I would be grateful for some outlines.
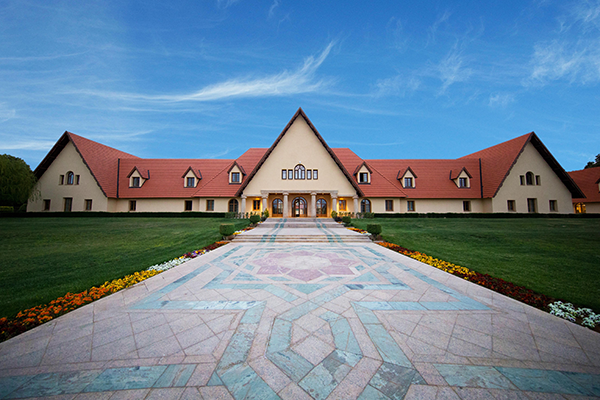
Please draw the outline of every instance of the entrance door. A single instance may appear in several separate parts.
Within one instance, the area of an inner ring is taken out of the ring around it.
[[[327,202],[325,199],[321,198],[317,200],[316,205],[316,211],[317,217],[326,217],[327,215]]]
[[[307,203],[305,199],[301,197],[298,197],[293,200],[292,207],[292,217],[306,217],[307,213]]]

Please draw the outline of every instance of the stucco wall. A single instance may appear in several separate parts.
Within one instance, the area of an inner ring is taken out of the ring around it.
[[[352,196],[356,194],[355,190],[303,118],[298,117],[283,137],[244,191],[248,197],[256,196],[260,197],[262,190],[276,192],[289,191],[338,191],[339,196]],[[282,179],[282,169],[293,169],[298,164],[302,164],[307,169],[317,169],[319,174],[317,180],[292,180]]]
[[[369,198],[371,202],[373,212],[378,213],[409,213],[407,210],[407,201],[415,201],[415,209],[414,213],[469,213],[463,210],[463,200],[471,201],[471,213],[479,213],[484,212],[484,202],[480,199],[417,199],[403,198],[399,199]],[[385,211],[385,200],[393,200],[394,211]]]
[[[130,200],[136,200],[136,212],[185,212],[185,200],[192,200],[192,211],[206,212],[206,203],[207,199],[214,199],[214,212],[227,212],[230,198],[196,198],[192,199],[177,198],[179,199],[111,199],[109,211],[114,212],[129,212]],[[241,202],[238,198],[239,205],[241,208]]]
[[[517,213],[528,213],[527,202],[528,197],[537,199],[537,213],[550,213],[549,200],[557,200],[558,213],[573,213],[572,198],[570,192],[531,143],[528,143],[499,190],[497,194],[492,201],[492,212],[508,212],[507,205],[507,200],[515,200],[516,210]],[[535,175],[539,175],[541,179],[541,185],[520,185],[520,176],[525,174],[530,171]]]
[[[43,210],[45,198],[51,200],[49,212],[59,212],[64,211],[64,198],[73,198],[72,211],[85,211],[85,199],[92,199],[92,211],[107,211],[107,199],[101,190],[96,181],[83,161],[73,144],[69,142],[39,179],[37,187],[41,195],[33,201],[31,199],[28,203],[27,211],[34,212]],[[80,176],[79,184],[67,185],[67,173],[70,171]],[[60,175],[65,175],[65,184],[61,185],[59,181]]]

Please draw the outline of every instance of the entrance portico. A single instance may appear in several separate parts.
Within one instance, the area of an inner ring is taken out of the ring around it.
[[[295,217],[302,217],[317,218],[330,217],[332,210],[338,211],[338,191],[315,191],[299,190],[297,191],[264,191],[260,194],[263,200],[263,210],[268,209],[271,216],[288,218]]]

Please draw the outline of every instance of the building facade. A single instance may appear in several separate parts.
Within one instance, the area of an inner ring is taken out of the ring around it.
[[[378,213],[573,213],[573,198],[585,198],[584,194],[533,132],[458,159],[440,160],[365,160],[347,148],[330,148],[303,111],[299,109],[269,149],[251,148],[235,160],[195,159],[143,159],[84,138],[69,132],[64,133],[35,171],[41,195],[29,201],[28,211],[180,212],[187,211],[260,213],[267,209],[272,217],[329,217],[332,211],[343,213],[373,212]]]

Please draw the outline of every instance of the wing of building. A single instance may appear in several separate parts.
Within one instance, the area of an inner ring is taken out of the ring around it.
[[[568,173],[582,191],[585,196],[585,199],[574,195],[572,200],[574,207],[576,213],[600,213],[600,167],[594,167],[576,171],[572,171]]]
[[[303,111],[299,109],[269,149],[252,148],[236,159],[143,159],[89,140],[66,131],[35,171],[41,195],[29,201],[28,211],[178,212],[187,211],[222,212],[261,212],[267,208],[271,216],[300,217],[330,217],[331,212],[420,213],[484,213],[498,212],[573,213],[572,200],[586,197],[573,179],[559,164],[533,132],[458,159],[438,160],[365,160],[347,148],[330,148]]]

